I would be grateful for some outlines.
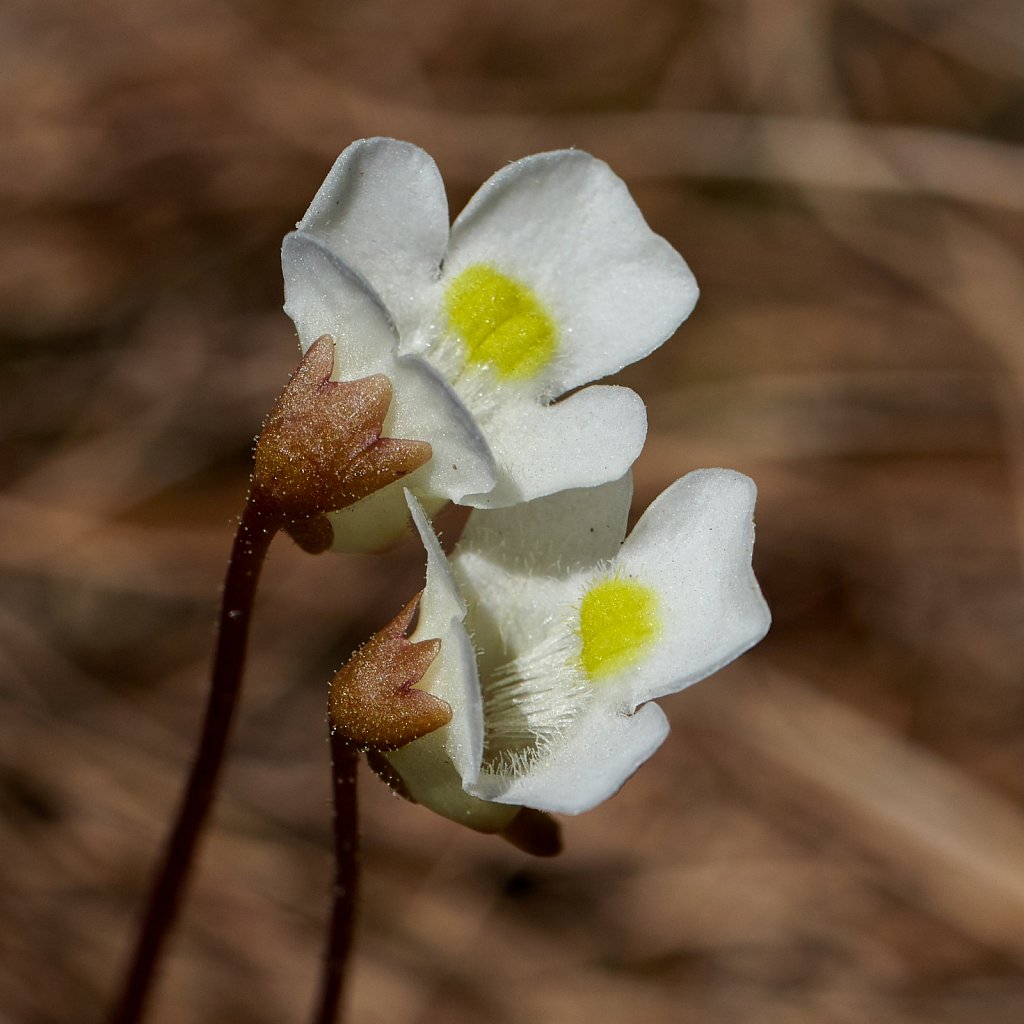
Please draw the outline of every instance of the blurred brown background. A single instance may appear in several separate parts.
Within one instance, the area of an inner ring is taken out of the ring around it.
[[[0,10],[0,474],[0,801],[0,1020],[15,1022],[97,1021],[107,1005],[197,730],[220,577],[247,480],[250,440],[296,358],[291,325],[282,313],[278,247],[339,151],[357,136],[387,133],[419,142],[439,160],[455,211],[494,168],[529,152],[575,144],[607,159],[629,182],[650,223],[690,260],[704,291],[694,318],[654,357],[620,376],[649,400],[651,440],[636,469],[638,508],[691,467],[722,464],[750,473],[760,484],[756,565],[776,621],[762,646],[717,678],[663,703],[675,722],[671,739],[615,800],[564,825],[567,853],[546,863],[440,820],[365,779],[365,886],[350,1019],[362,1022],[674,1022],[786,1024],[1015,1024],[1024,1019],[1024,598],[1024,9],[1018,0],[509,0],[214,2],[8,0]],[[224,796],[152,1018],[159,1023],[302,1021],[312,998],[330,871],[323,687],[332,670],[417,589],[423,561],[412,545],[381,559],[305,556],[283,539],[274,548],[262,591],[248,685]]]

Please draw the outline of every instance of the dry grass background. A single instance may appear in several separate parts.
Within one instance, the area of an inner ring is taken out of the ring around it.
[[[1024,147],[1024,10],[1017,0],[519,0],[214,2],[8,0],[0,10],[0,332],[0,750],[0,1020],[30,1024],[102,1018],[197,730],[220,576],[246,482],[250,439],[295,359],[291,325],[280,311],[279,238],[301,214],[333,158],[353,137],[389,133],[423,144],[440,162],[454,210],[503,161],[544,148],[581,145],[624,173],[650,222],[688,257],[704,289],[696,315],[654,358],[620,376],[649,400],[652,437],[636,469],[638,508],[689,468],[724,464],[752,474],[760,485],[756,565],[776,621],[764,645],[712,681],[665,702],[675,729],[662,751],[612,802],[565,825],[566,854],[543,864],[428,815],[365,779],[365,886],[350,1019],[363,1022],[674,1022],[786,1024],[1015,1024],[1024,1018]],[[422,558],[411,546],[379,560],[305,555],[280,540],[264,581],[245,702],[223,798],[152,1018],[159,1023],[301,1021],[311,1002],[330,871],[323,685],[334,667],[418,587]]]

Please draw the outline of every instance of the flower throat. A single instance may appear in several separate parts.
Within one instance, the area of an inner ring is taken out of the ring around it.
[[[500,378],[510,381],[523,381],[534,377],[552,361],[557,351],[557,331],[555,323],[534,294],[528,287],[506,276],[489,264],[478,264],[469,267],[453,280],[446,290],[445,306],[450,326],[466,346],[466,361],[471,365],[491,367]]]

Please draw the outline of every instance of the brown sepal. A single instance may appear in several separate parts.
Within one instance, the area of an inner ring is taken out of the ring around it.
[[[417,594],[393,620],[353,654],[346,665],[335,675],[330,688],[330,724],[353,743],[365,750],[390,751],[405,745],[447,724],[452,719],[452,709],[445,701],[415,687],[440,651],[441,640],[436,639],[412,642],[404,636],[423,594]]]
[[[431,445],[422,441],[380,436],[392,398],[391,381],[380,374],[349,382],[331,381],[335,347],[332,337],[324,335],[309,348],[271,411],[256,444],[251,500],[264,515],[279,522],[308,552],[322,551],[333,542],[333,532],[324,514],[345,507],[419,468],[431,458]]]

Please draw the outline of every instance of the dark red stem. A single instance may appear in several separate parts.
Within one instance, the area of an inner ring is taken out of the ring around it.
[[[137,1024],[142,1020],[164,947],[178,913],[199,842],[213,802],[241,685],[254,598],[262,565],[279,524],[266,518],[249,503],[246,507],[236,534],[224,586],[209,695],[197,753],[163,857],[156,874],[117,1004],[110,1018],[111,1024]]]
[[[318,1003],[314,1011],[313,1024],[336,1024],[343,997],[347,968],[353,937],[359,865],[356,777],[359,757],[359,750],[338,732],[332,730],[330,742],[331,750],[335,868],[331,916]]]

